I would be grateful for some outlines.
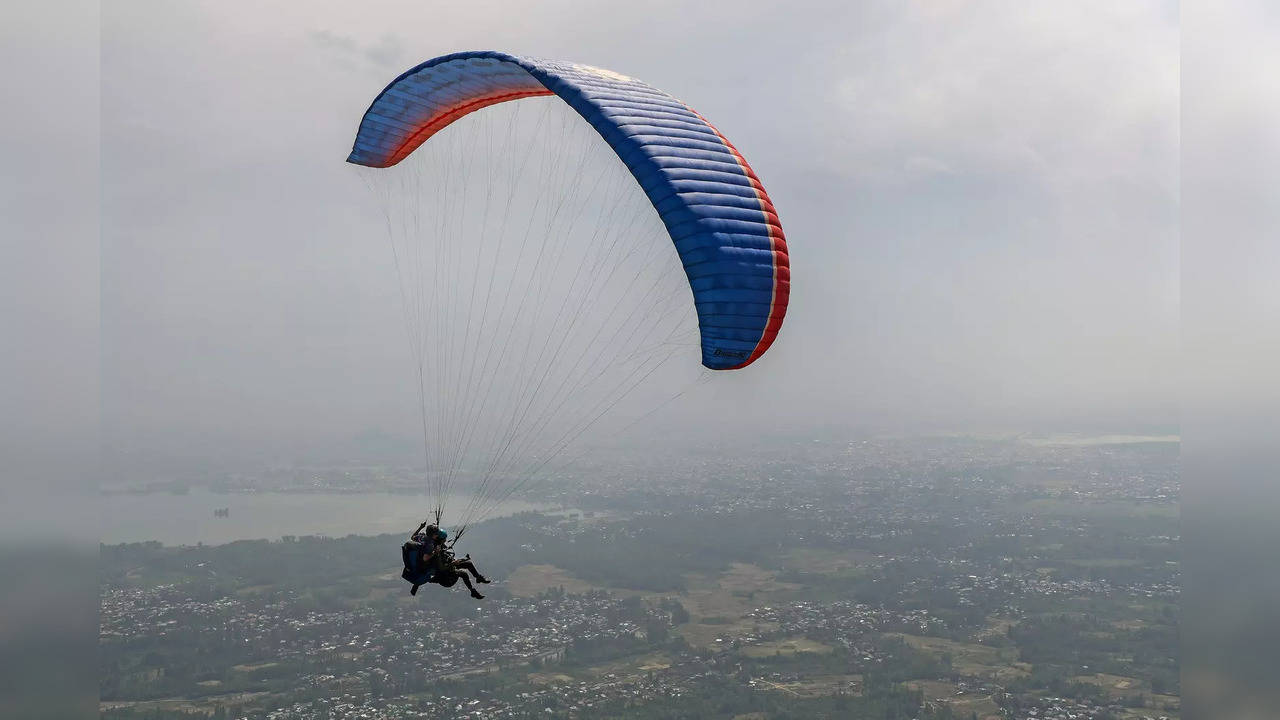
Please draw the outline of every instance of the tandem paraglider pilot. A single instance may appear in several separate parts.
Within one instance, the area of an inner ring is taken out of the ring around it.
[[[460,578],[475,599],[483,599],[484,595],[476,590],[468,573],[479,583],[487,584],[491,581],[481,575],[472,562],[469,555],[457,560],[446,543],[448,536],[447,532],[424,521],[401,548],[404,567],[402,578],[411,583],[410,595],[416,595],[420,585],[432,583],[451,588]]]

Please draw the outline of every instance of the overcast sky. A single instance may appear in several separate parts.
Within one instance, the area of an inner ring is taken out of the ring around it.
[[[736,143],[769,188],[788,234],[793,268],[792,306],[777,344],[754,367],[708,386],[672,410],[671,420],[733,417],[742,426],[793,430],[1144,429],[1176,423],[1179,298],[1179,34],[1175,3],[699,3],[321,3],[257,5],[157,1],[106,4],[101,19],[101,387],[105,440],[117,455],[175,461],[296,456],[371,430],[412,435],[401,321],[385,290],[393,276],[383,237],[362,245],[361,183],[344,159],[364,108],[388,80],[421,60],[462,49],[493,49],[587,63],[638,77],[693,105]]]

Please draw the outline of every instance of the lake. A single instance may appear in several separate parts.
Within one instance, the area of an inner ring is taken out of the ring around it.
[[[432,500],[426,495],[387,493],[214,493],[200,488],[186,493],[106,494],[101,497],[101,543],[112,544],[131,542],[158,541],[168,545],[218,544],[247,539],[278,539],[284,535],[324,535],[333,537],[398,533],[409,534],[425,517],[432,507]],[[545,509],[549,506],[508,500],[489,513],[489,517],[498,517],[524,511]],[[470,498],[456,493],[449,501],[449,506],[462,512]],[[215,509],[229,509],[227,517],[215,517]]]

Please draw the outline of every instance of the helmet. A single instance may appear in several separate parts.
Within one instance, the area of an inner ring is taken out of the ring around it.
[[[437,536],[439,540],[444,540],[448,538],[448,534],[445,530],[441,529],[437,529]]]

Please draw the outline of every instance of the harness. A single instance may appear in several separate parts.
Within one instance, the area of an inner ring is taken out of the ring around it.
[[[423,562],[423,557],[426,550],[425,544],[411,540],[402,544],[402,558],[404,566],[402,578],[415,585],[427,584],[436,573],[436,567],[434,562]]]

